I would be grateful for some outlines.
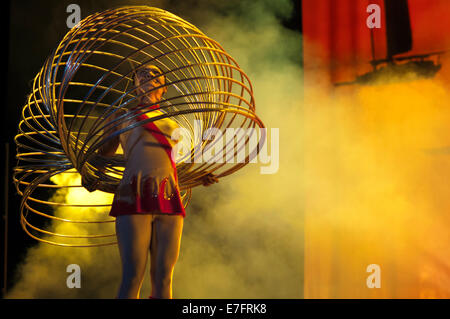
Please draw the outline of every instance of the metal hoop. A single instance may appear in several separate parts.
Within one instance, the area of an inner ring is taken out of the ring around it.
[[[98,155],[98,149],[113,138],[147,122],[170,118],[194,137],[196,121],[201,121],[201,135],[191,141],[191,150],[176,165],[185,207],[191,198],[191,188],[202,184],[201,177],[212,172],[219,178],[232,174],[254,159],[265,141],[264,126],[256,114],[252,86],[249,79],[236,62],[218,43],[204,34],[192,24],[164,10],[145,6],[129,6],[94,14],[86,18],[68,32],[47,60],[33,82],[33,88],[22,111],[22,116],[16,138],[18,164],[14,170],[13,179],[18,193],[23,196],[21,206],[21,224],[28,235],[42,242],[60,246],[87,247],[115,244],[111,218],[106,215],[110,202],[97,204],[68,202],[63,193],[83,186],[73,182],[80,176],[76,175],[56,185],[50,182],[59,176],[80,173],[84,179],[97,182],[99,190],[113,193],[121,179],[124,162],[123,156],[106,157]],[[139,96],[133,83],[133,72],[150,63],[161,69],[166,79],[167,95],[160,103],[163,114],[116,131],[118,126],[136,116],[129,111],[111,120],[121,110],[126,110],[135,105]],[[234,147],[235,138],[221,146],[221,150],[209,162],[195,162],[195,155],[218,147],[219,140],[213,138],[212,128],[224,135],[225,129],[248,130],[253,133],[236,136],[238,147]],[[45,224],[49,222],[81,225],[87,229],[81,233],[71,234],[60,232],[55,225],[53,231],[45,230]],[[104,213],[91,213],[95,218],[73,213],[66,216],[62,211],[69,208],[100,210]],[[233,158],[248,147],[248,153],[240,162],[220,161],[218,157]],[[50,190],[55,194],[48,199]]]

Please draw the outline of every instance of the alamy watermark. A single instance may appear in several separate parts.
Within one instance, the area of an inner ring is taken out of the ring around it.
[[[71,264],[66,267],[66,272],[71,273],[67,278],[66,280],[66,284],[68,288],[81,288],[81,269],[79,265],[75,264]]]
[[[66,24],[69,29],[73,28],[74,27],[78,27],[78,25],[81,20],[81,9],[79,5],[77,4],[69,4],[66,9],[66,13],[70,13],[66,20]]]
[[[371,264],[367,266],[366,271],[366,272],[371,273],[367,278],[366,280],[366,284],[368,288],[381,288],[381,269],[379,265],[377,264]]]
[[[193,134],[185,128],[176,128],[171,135],[172,140],[177,141],[172,150],[172,157],[176,162],[195,163],[226,163],[230,164],[239,163],[257,163],[268,164],[260,167],[260,174],[275,174],[279,168],[279,128],[270,128],[270,141],[267,135],[267,128],[227,128],[223,131],[217,128],[212,127],[202,131],[203,124],[201,120],[195,120]],[[196,144],[196,148],[191,146]],[[270,155],[268,149],[270,146]]]
[[[381,28],[381,9],[379,5],[375,4],[369,4],[366,9],[366,12],[371,14],[367,17],[366,24],[369,29],[377,28]]]

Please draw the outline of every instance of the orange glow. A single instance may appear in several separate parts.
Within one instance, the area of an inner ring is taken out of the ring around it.
[[[450,177],[450,134],[448,127],[450,112],[448,105],[450,94],[447,88],[437,82],[420,80],[409,83],[382,85],[357,89],[354,97],[338,93],[331,99],[323,98],[320,89],[314,97],[310,88],[308,111],[306,150],[307,194],[305,241],[305,298],[389,298],[450,297],[449,285],[444,283],[450,280],[450,268],[448,227],[450,223],[447,212],[450,206],[448,181]],[[382,289],[370,289],[366,287],[366,267],[371,264],[379,264],[382,272]]]
[[[333,11],[331,1],[303,1],[304,26],[306,169],[305,264],[305,298],[450,298],[450,238],[449,234],[450,183],[450,107],[450,64],[449,53],[441,56],[442,68],[434,79],[368,86],[352,86],[333,89],[331,83],[337,81],[349,81],[370,69],[370,32],[365,26],[367,1],[343,0],[341,9]],[[449,49],[450,8],[445,0],[409,0],[413,33],[413,50],[405,55],[418,54]],[[365,270],[369,264],[378,264],[381,269],[381,288],[368,288],[365,281],[370,274]],[[383,58],[384,28],[376,31],[377,58]],[[382,4],[383,1],[369,1]]]

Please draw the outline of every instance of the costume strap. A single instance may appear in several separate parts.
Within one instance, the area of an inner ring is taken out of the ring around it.
[[[167,154],[174,170],[175,181],[178,182],[177,172],[176,168],[176,164],[172,158],[172,146],[162,131],[158,128],[154,122],[149,122],[141,126],[145,129],[160,143]],[[150,118],[144,113],[140,113],[137,117],[140,121],[144,121]],[[149,108],[154,109],[158,109],[160,105],[154,105]],[[136,109],[135,107],[130,110]],[[143,109],[144,112],[147,109]],[[142,106],[141,104],[137,107]]]

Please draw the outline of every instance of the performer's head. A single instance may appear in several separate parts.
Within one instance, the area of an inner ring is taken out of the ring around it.
[[[167,92],[167,86],[163,86],[166,84],[166,78],[162,73],[161,69],[156,66],[151,64],[148,64],[137,69],[134,73],[134,84],[136,88],[136,92],[140,95],[143,95],[139,98],[140,102],[146,102],[157,103],[161,100],[163,95]]]

